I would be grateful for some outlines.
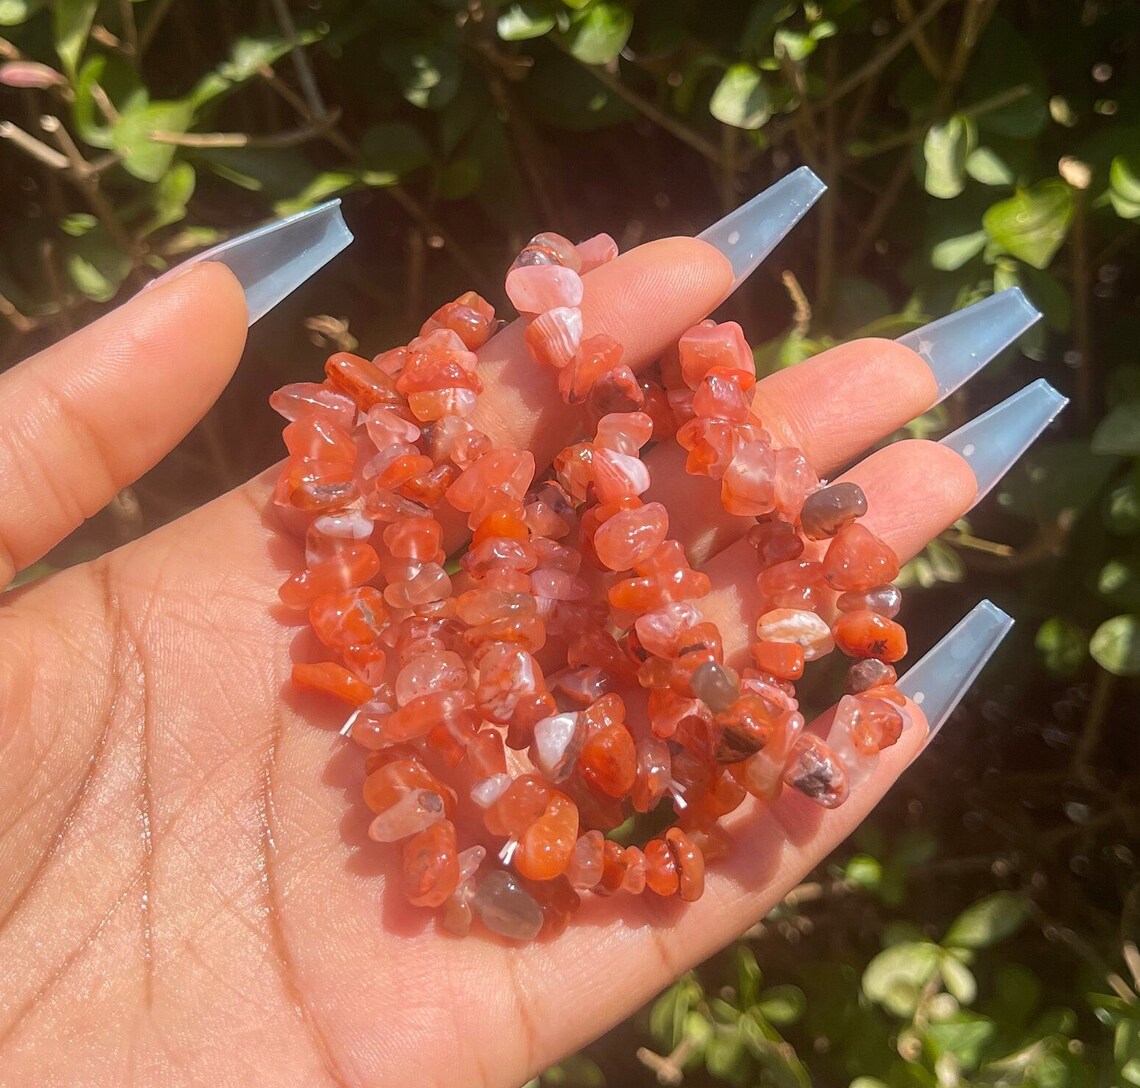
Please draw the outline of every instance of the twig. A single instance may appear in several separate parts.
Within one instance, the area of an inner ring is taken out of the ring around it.
[[[852,270],[857,269],[867,251],[871,247],[910,178],[912,171],[910,151],[906,151],[900,158],[893,173],[866,222],[847,260],[847,267]]]
[[[1072,275],[1071,288],[1073,337],[1078,360],[1075,395],[1078,420],[1083,427],[1090,430],[1096,419],[1096,388],[1093,352],[1093,341],[1089,299],[1091,275],[1087,221],[1087,193],[1084,188],[1074,187],[1074,211],[1071,233],[1072,255]]]
[[[1072,764],[1074,777],[1083,782],[1092,777],[1091,765],[1102,737],[1103,729],[1112,698],[1115,677],[1105,669],[1098,669],[1092,692],[1090,706],[1074,752]]]
[[[122,27],[123,36],[125,40],[125,52],[132,62],[137,62],[138,52],[138,32],[133,10],[132,0],[118,0],[118,5]]]
[[[84,158],[65,127],[56,116],[46,115],[40,118],[40,127],[56,141],[65,157],[67,165],[64,175],[75,184],[105,227],[116,246],[134,262],[139,247],[124,226],[110,201],[100,188],[98,177],[94,173],[89,162]]]
[[[340,110],[334,109],[319,120],[290,131],[259,136],[241,132],[181,133],[156,130],[148,134],[150,139],[157,143],[196,148],[235,148],[244,147],[283,148],[297,146],[323,134],[339,120]]]
[[[38,327],[39,321],[24,314],[4,295],[0,293],[0,315],[8,321],[18,333],[25,334],[32,332]]]
[[[727,168],[717,148],[698,133],[625,85],[620,79],[599,66],[582,65],[605,87],[624,100],[660,127],[691,147],[722,169]],[[936,0],[943,3],[947,0]]]
[[[681,1084],[684,1078],[683,1067],[694,1048],[694,1041],[687,1037],[682,1039],[670,1054],[666,1056],[659,1055],[645,1047],[639,1047],[636,1052],[637,1059],[655,1074],[658,1083],[673,1088]]]
[[[931,124],[927,122],[915,126],[863,148],[855,149],[850,152],[854,158],[867,159],[894,148],[911,144],[924,137]],[[1029,95],[1031,91],[1029,84],[1020,84],[957,111],[960,115],[970,118],[1001,108]]]
[[[802,288],[793,272],[785,270],[780,277],[794,304],[794,316],[795,330],[799,336],[806,336],[809,330],[812,316],[811,306]]]
[[[173,0],[156,0],[153,6],[146,24],[139,34],[136,50],[139,59],[145,53],[173,3]]]
[[[120,114],[102,86],[97,82],[92,82],[90,92],[93,100],[108,123],[113,124],[119,120]]]
[[[964,531],[951,529],[944,532],[943,537],[947,542],[958,547],[966,548],[986,554],[1006,558],[1013,558],[1016,554],[1015,549],[1009,545],[978,538]]]
[[[290,44],[290,53],[299,82],[306,100],[313,114],[318,117],[326,116],[327,110],[323,100],[309,59],[298,38],[296,26],[285,0],[270,0],[285,38]]]
[[[921,27],[914,39],[915,50],[935,81],[939,83],[945,78],[943,63],[935,53]],[[912,5],[911,0],[895,0],[902,23],[908,25],[915,21],[916,16]]]
[[[8,140],[27,154],[53,170],[62,171],[67,169],[70,163],[64,155],[45,144],[11,122],[3,120],[0,124],[0,139]]]

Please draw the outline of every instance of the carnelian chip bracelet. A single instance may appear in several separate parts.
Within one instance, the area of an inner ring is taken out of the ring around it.
[[[328,358],[324,382],[289,384],[272,395],[289,454],[272,499],[287,526],[304,537],[305,566],[279,589],[285,606],[306,612],[328,660],[293,666],[294,684],[352,704],[343,732],[365,751],[363,798],[371,813],[370,839],[399,846],[404,894],[416,906],[436,908],[446,930],[466,935],[476,917],[494,933],[523,941],[560,932],[585,893],[701,897],[706,863],[730,847],[718,823],[750,794],[768,805],[788,786],[828,808],[840,805],[909,724],[892,665],[906,653],[894,552],[859,523],[868,502],[854,483],[822,485],[800,450],[776,443],[751,410],[754,360],[739,324],[704,321],[687,332],[654,371],[638,375],[622,362],[622,345],[607,334],[584,336],[582,275],[617,255],[606,234],[579,244],[546,232],[528,243],[507,272],[506,293],[526,321],[526,348],[567,404],[582,406],[583,438],[565,447],[539,479],[531,452],[494,443],[471,422],[483,387],[476,354],[498,328],[492,306],[471,291],[433,313],[410,343],[368,359],[341,352]],[[720,631],[700,611],[711,584],[670,533],[666,505],[643,498],[651,485],[643,450],[673,437],[686,452],[686,472],[713,480],[726,512],[750,519],[763,606],[744,668],[726,664]],[[855,660],[826,739],[806,732],[793,687],[808,663],[837,648]],[[669,825],[639,847],[606,836],[636,813]],[[443,523],[464,514],[471,539],[455,567],[447,563]]]

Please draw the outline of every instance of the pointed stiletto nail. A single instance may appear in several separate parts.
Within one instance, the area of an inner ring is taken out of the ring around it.
[[[698,237],[712,245],[728,258],[733,267],[734,279],[729,295],[746,279],[819,198],[827,187],[808,167],[800,167],[700,233]]]
[[[1039,379],[942,439],[941,444],[954,450],[966,460],[974,474],[978,485],[974,505],[981,501],[992,488],[1019,459],[1068,403],[1068,399],[1060,394],[1043,379]]]
[[[339,198],[272,222],[199,253],[152,281],[144,290],[169,281],[196,264],[213,261],[226,265],[236,276],[244,289],[250,327],[354,240],[341,214]]]
[[[897,682],[899,690],[921,708],[928,721],[929,731],[923,747],[927,746],[944,724],[1013,625],[1014,620],[987,599],[977,605],[938,643]]]
[[[897,338],[897,342],[915,351],[927,362],[938,384],[939,402],[955,391],[1040,319],[1041,315],[1017,286],[1002,291]]]

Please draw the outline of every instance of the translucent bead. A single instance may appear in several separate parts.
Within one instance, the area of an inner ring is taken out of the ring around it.
[[[833,632],[835,643],[842,652],[852,657],[877,658],[887,662],[896,662],[906,655],[907,643],[905,631],[900,625],[868,609],[843,613],[836,622]]]
[[[402,399],[396,388],[395,379],[371,361],[346,352],[339,352],[329,357],[325,365],[327,379],[340,392],[349,396],[362,411],[367,411],[376,405],[383,404],[399,407]]]
[[[488,653],[479,662],[479,680],[475,695],[480,713],[490,721],[503,724],[509,721],[521,696],[544,690],[543,674],[538,664],[528,651],[503,644],[491,646]]]
[[[349,431],[321,414],[308,414],[284,427],[283,438],[291,455],[308,459],[353,464],[356,458],[356,446]]]
[[[692,674],[691,683],[693,695],[704,702],[714,715],[730,707],[739,697],[739,679],[733,670],[714,661],[709,661],[699,666]]]
[[[537,315],[557,307],[579,307],[582,301],[583,287],[581,277],[574,270],[557,265],[529,265],[512,269],[506,277],[505,290],[512,304],[521,315]]]
[[[775,501],[775,487],[774,483],[776,456],[767,443],[756,442],[744,447],[734,456],[723,476],[721,484],[722,504],[728,513],[744,516],[757,516],[771,512]]]
[[[682,376],[686,385],[695,390],[708,371],[713,367],[737,369],[755,376],[755,366],[752,351],[739,324],[734,321],[711,325],[699,325],[691,329],[681,337],[678,343],[678,351]]]
[[[889,663],[872,658],[867,658],[853,663],[848,670],[844,690],[849,694],[858,694],[882,686],[894,685],[897,679],[897,673]]]
[[[671,784],[671,759],[668,744],[656,735],[639,738],[636,744],[637,755],[636,776],[631,798],[635,811],[645,813],[653,811],[668,791]]]
[[[807,495],[818,487],[819,479],[802,452],[786,446],[776,451],[775,455],[773,481],[775,507],[782,517],[792,520],[797,519]]]
[[[785,764],[793,746],[805,727],[803,714],[794,711],[783,714],[778,718],[771,737],[766,745],[750,758],[733,769],[749,793],[765,802],[771,802],[780,792]]]
[[[661,503],[653,502],[637,508],[621,511],[603,523],[594,534],[593,543],[595,551],[601,563],[610,570],[622,570],[630,568],[641,559],[647,556],[663,542],[668,531],[668,513]]]
[[[633,787],[636,776],[637,758],[636,746],[632,736],[623,724],[616,724],[595,730],[583,742],[578,761],[578,769],[584,781],[594,788],[611,797],[622,798]]]
[[[618,245],[610,235],[604,233],[600,233],[576,245],[576,250],[581,263],[580,273],[584,274],[614,259],[618,253]]]
[[[577,807],[569,797],[557,791],[551,791],[544,813],[528,827],[520,838],[512,861],[521,875],[532,880],[552,880],[565,870],[575,847],[578,835],[579,820]]]
[[[824,559],[824,575],[828,583],[836,590],[862,592],[891,582],[899,573],[899,561],[893,550],[860,524],[855,523],[842,530],[831,541]]]
[[[465,512],[475,511],[490,489],[500,489],[520,499],[524,496],[534,477],[535,461],[531,451],[504,447],[486,453],[463,471],[459,478],[448,490],[447,497],[450,504],[458,510]]]
[[[455,826],[448,820],[440,820],[407,840],[403,846],[403,885],[409,901],[416,906],[439,907],[452,893],[459,883],[459,872]]]
[[[749,399],[742,388],[742,383],[732,379],[743,372],[727,370],[718,367],[708,372],[694,391],[693,409],[696,416],[704,418],[716,418],[741,423],[749,418]]]
[[[848,772],[834,751],[819,738],[809,734],[801,734],[792,746],[783,776],[784,782],[825,808],[836,808],[845,801],[849,793]]]
[[[682,900],[691,902],[700,898],[704,891],[705,865],[703,854],[688,835],[679,828],[673,827],[666,832],[665,840],[671,851],[679,877],[679,893]]]
[[[779,679],[796,680],[801,678],[804,670],[805,656],[803,648],[798,643],[758,641],[750,645],[750,653],[757,670],[771,674]]]
[[[530,941],[537,937],[543,925],[544,917],[541,907],[521,886],[516,878],[505,870],[495,869],[484,876],[475,894],[472,904],[483,923],[489,930],[507,938],[522,941]]]
[[[309,608],[309,621],[318,638],[329,648],[340,651],[352,646],[368,645],[378,640],[388,611],[380,591],[368,586],[318,597]]]
[[[502,797],[510,787],[512,783],[510,775],[504,772],[499,772],[480,779],[474,784],[470,793],[471,800],[480,808],[488,809]]]
[[[468,678],[467,668],[462,658],[452,652],[420,654],[401,669],[396,679],[394,689],[397,703],[403,707],[420,696],[436,691],[454,690],[466,685]]]
[[[866,514],[868,506],[864,492],[857,484],[841,482],[816,490],[805,499],[800,514],[801,525],[805,536],[811,540],[820,540],[835,536],[840,530]]]
[[[594,384],[604,375],[613,370],[621,363],[622,345],[614,338],[605,334],[597,334],[583,339],[572,362],[558,372],[558,388],[563,401],[568,404],[580,404],[584,402]]]
[[[577,712],[568,712],[544,718],[535,724],[533,734],[534,738],[530,750],[530,757],[536,768],[554,782],[561,782],[572,772],[586,737],[586,731],[581,714]]]
[[[331,695],[354,705],[361,705],[372,698],[372,689],[343,666],[332,662],[314,664],[297,663],[292,667],[292,683],[300,689]]]
[[[493,307],[475,292],[469,290],[453,301],[441,307],[432,314],[420,329],[421,338],[438,328],[449,329],[458,335],[468,350],[475,351],[487,341],[495,328],[495,313]]]
[[[837,601],[837,607],[844,612],[863,610],[873,611],[889,619],[893,619],[901,609],[902,599],[902,592],[895,585],[886,585],[862,592],[849,592],[841,594]]]
[[[652,839],[644,847],[646,887],[656,894],[665,897],[675,894],[679,891],[679,876],[672,849],[663,839]]]
[[[444,818],[443,798],[434,791],[421,789],[411,791],[403,795],[396,803],[373,819],[368,830],[369,837],[376,841],[388,843],[400,841],[423,830]]]
[[[814,613],[801,610],[781,608],[768,611],[761,615],[757,623],[756,634],[760,641],[795,643],[803,649],[805,660],[810,661],[824,656],[834,648],[834,642],[828,624]]]
[[[651,482],[648,468],[639,457],[604,448],[595,448],[592,459],[593,481],[600,502],[612,502],[628,496],[639,496],[648,490]]]
[[[311,522],[306,532],[306,566],[310,567],[331,558],[346,548],[356,544],[369,542],[376,524],[361,510],[347,509],[320,515]]]
[[[604,836],[599,830],[590,830],[579,837],[565,871],[565,876],[573,888],[584,890],[591,889],[597,885],[601,878],[603,869]]]
[[[323,384],[306,382],[285,385],[270,395],[269,402],[271,407],[287,420],[293,421],[310,414],[318,415],[347,431],[351,431],[355,424],[357,413],[356,403],[348,395],[334,390]]]
[[[850,786],[854,787],[868,778],[877,766],[879,751],[896,743],[906,723],[899,708],[886,701],[866,696],[845,695],[838,705],[827,738],[828,745],[838,756],[847,770]]]
[[[791,524],[780,520],[760,521],[750,528],[747,534],[748,542],[756,549],[760,565],[764,568],[799,557],[804,552],[804,543]]]
[[[351,546],[329,559],[291,577],[279,588],[279,597],[288,608],[307,609],[317,598],[325,594],[338,592],[369,582],[379,573],[380,565],[379,557],[373,548],[366,544]]]
[[[572,363],[581,343],[583,334],[583,323],[581,310],[572,306],[558,306],[539,314],[525,329],[524,337],[528,350],[535,361],[559,369]]]
[[[637,638],[646,651],[659,657],[674,658],[681,647],[683,637],[700,622],[702,616],[694,606],[686,602],[674,602],[639,618],[634,625]]]

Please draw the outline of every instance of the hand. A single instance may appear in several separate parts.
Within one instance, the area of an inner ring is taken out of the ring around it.
[[[912,728],[843,807],[826,812],[791,790],[765,813],[744,805],[727,824],[740,848],[711,870],[706,896],[691,906],[652,897],[593,899],[555,941],[512,948],[485,937],[454,940],[384,886],[391,854],[367,840],[360,754],[334,733],[344,715],[315,697],[297,698],[287,685],[297,628],[281,621],[275,590],[303,559],[266,513],[271,471],[133,544],[4,596],[0,616],[0,1085],[190,1084],[287,1086],[470,1083],[513,1086],[619,1021],[671,980],[753,924],[858,825],[924,744],[925,718],[911,703]],[[161,457],[196,422],[224,386],[243,351],[246,317],[241,289],[224,266],[198,265],[0,377],[0,586]],[[757,410],[768,430],[803,449],[821,476],[836,470],[936,402],[939,385],[919,355],[891,341],[846,344],[758,384]],[[644,365],[727,294],[733,273],[719,252],[693,239],[647,243],[586,276],[585,331],[616,334],[637,366]],[[978,484],[968,464],[952,448],[904,440],[870,455],[847,474],[869,497],[867,524],[906,560],[970,507]],[[649,455],[655,493],[672,511],[672,533],[703,559],[715,589],[703,605],[738,653],[754,618],[754,561],[702,480],[686,477],[669,444]],[[480,351],[486,390],[477,422],[497,440],[530,445],[542,467],[566,440],[570,421],[547,374],[528,361],[517,324]]]

